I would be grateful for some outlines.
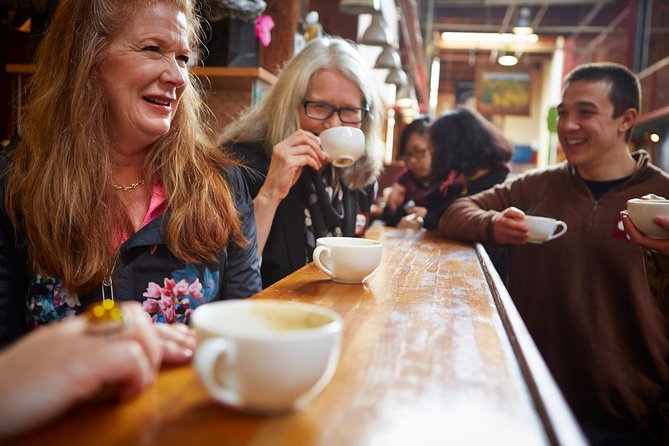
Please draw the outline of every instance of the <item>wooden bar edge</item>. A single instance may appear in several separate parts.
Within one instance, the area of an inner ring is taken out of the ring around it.
[[[546,431],[550,443],[554,445],[584,445],[588,444],[579,426],[532,339],[504,284],[492,263],[485,249],[481,244],[477,243],[476,248],[477,255],[502,322],[523,375],[528,386],[537,411]]]

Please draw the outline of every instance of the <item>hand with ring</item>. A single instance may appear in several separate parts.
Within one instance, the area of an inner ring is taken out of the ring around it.
[[[93,397],[106,387],[113,389],[115,396],[121,398],[132,397],[152,383],[162,362],[184,362],[190,359],[194,345],[194,338],[187,327],[161,326],[153,324],[141,305],[135,302],[124,302],[119,305],[122,319],[119,326],[115,327],[111,338],[109,330],[102,335],[90,326],[97,323],[90,320],[88,316],[74,318],[40,328],[26,335],[0,353],[0,393],[4,402],[0,407],[0,438],[27,430],[56,416],[79,402]]]

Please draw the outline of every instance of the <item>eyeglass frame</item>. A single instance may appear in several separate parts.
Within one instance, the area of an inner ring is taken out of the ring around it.
[[[399,156],[399,159],[405,162],[407,162],[413,158],[414,159],[418,161],[423,159],[430,153],[430,149],[428,148],[424,148],[426,149],[421,149],[411,153],[406,152]]]
[[[328,119],[332,117],[335,112],[338,116],[341,122],[347,124],[358,124],[363,122],[367,116],[370,111],[368,104],[362,107],[335,107],[327,102],[315,101],[311,101],[303,98],[301,102],[304,110],[305,115],[310,118],[323,121]],[[307,108],[310,104],[318,104],[330,108],[330,111],[328,115],[324,117],[317,117],[313,116],[308,113]],[[341,110],[359,110],[361,114],[361,117],[359,121],[352,122],[343,119],[341,115]]]

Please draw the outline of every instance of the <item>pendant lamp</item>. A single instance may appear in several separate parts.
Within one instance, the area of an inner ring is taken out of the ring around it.
[[[407,76],[405,72],[400,68],[395,68],[390,70],[388,75],[385,80],[385,83],[392,84],[396,85],[397,87],[401,87],[407,84]]]
[[[373,14],[371,23],[359,41],[359,43],[366,45],[379,46],[388,46],[392,45],[393,37],[390,29],[383,19],[382,14],[378,12]]]
[[[382,51],[378,57],[375,63],[374,68],[388,68],[392,69],[401,67],[401,62],[400,55],[394,47],[390,46],[384,46]]]
[[[380,0],[340,0],[338,8],[340,12],[353,15],[367,14],[371,14],[380,10]]]

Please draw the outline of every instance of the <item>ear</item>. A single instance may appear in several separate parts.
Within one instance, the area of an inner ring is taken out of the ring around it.
[[[625,110],[619,118],[620,118],[618,129],[620,133],[624,133],[628,131],[635,124],[638,114],[637,110],[633,108],[629,108]]]

